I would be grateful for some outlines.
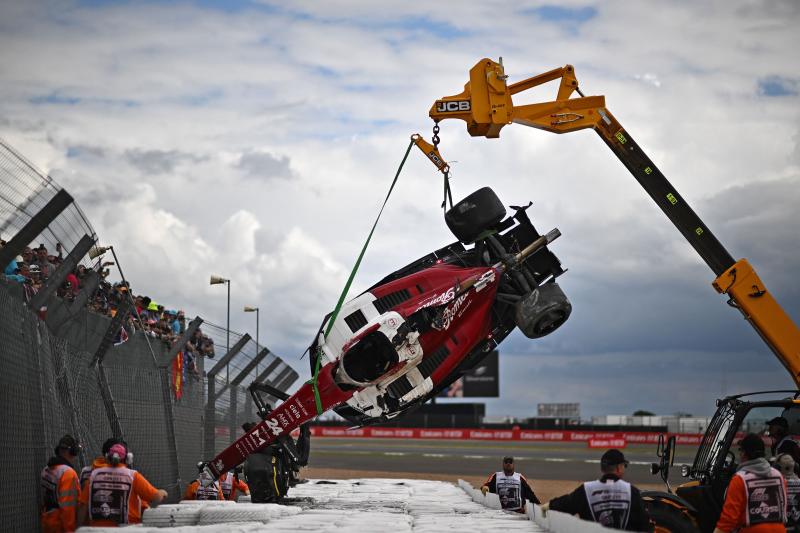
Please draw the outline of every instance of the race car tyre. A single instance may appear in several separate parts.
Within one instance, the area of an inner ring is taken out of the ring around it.
[[[673,505],[657,500],[653,500],[647,507],[651,519],[655,524],[654,533],[699,533],[699,530],[689,515],[683,510]]]
[[[502,221],[506,215],[506,210],[502,203],[492,189],[487,186],[474,192],[453,206],[445,215],[445,220],[447,225],[456,238],[466,244],[472,243],[484,232],[491,229]]]
[[[556,330],[569,318],[572,308],[568,299],[557,283],[547,283],[536,288],[516,304],[515,323],[527,337],[533,339],[545,336]]]
[[[167,527],[192,526],[197,525],[201,511],[201,506],[168,504],[152,508],[145,509],[142,515],[142,524],[147,527]]]

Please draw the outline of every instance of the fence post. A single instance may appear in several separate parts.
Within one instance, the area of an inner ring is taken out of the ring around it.
[[[101,365],[116,336],[120,331],[131,310],[131,303],[127,300],[123,300],[118,307],[115,315],[112,319],[99,345],[96,350],[92,361],[88,366]]]
[[[231,445],[236,439],[237,427],[238,395],[237,386],[231,386],[229,392],[230,392],[229,415],[229,440]]]
[[[130,304],[127,300],[123,300],[104,335],[89,366],[94,367],[97,373],[98,383],[112,434],[116,438],[123,438],[123,433],[118,414],[115,407],[113,398],[103,364],[104,358],[114,339],[131,310]]]
[[[52,332],[59,336],[62,334],[60,330],[68,323],[73,320],[85,309],[90,298],[93,297],[99,285],[100,279],[99,275],[93,270],[89,270],[84,281],[84,285],[72,303],[68,305],[65,304],[65,312],[61,313],[60,320],[55,320],[49,312],[46,320]]]
[[[116,409],[113,398],[105,371],[101,361],[97,361],[94,367],[97,373],[98,382],[101,395],[108,419],[110,428],[112,432],[113,437],[119,439],[123,439],[123,432],[119,418]]]
[[[43,285],[30,301],[30,308],[37,312],[46,302],[49,297],[59,288],[66,278],[69,273],[74,270],[81,258],[86,255],[95,242],[93,238],[85,234],[75,247],[70,251],[68,255],[55,271],[51,273]]]
[[[40,235],[55,218],[57,218],[66,207],[73,202],[73,198],[65,190],[61,189],[54,196],[39,212],[32,216],[26,225],[21,229],[17,233],[4,247],[0,249],[0,264],[4,268],[32,242],[36,237]]]
[[[287,366],[287,369],[279,376],[275,380],[274,386],[280,390],[285,392],[287,389],[299,376],[295,370]]]
[[[204,450],[204,456],[210,460],[215,454],[215,443],[216,415],[215,406],[218,395],[216,392],[216,376],[219,371],[227,366],[231,360],[246,344],[251,338],[249,334],[245,334],[217,363],[207,374],[207,397],[205,423]]]
[[[205,458],[211,460],[215,454],[215,428],[216,424],[215,401],[215,393],[216,375],[207,374],[207,399],[204,424],[204,445],[203,452]]]
[[[263,382],[266,378],[268,376],[283,363],[279,358],[275,358],[274,360],[270,362],[267,366],[254,380],[259,383]]]

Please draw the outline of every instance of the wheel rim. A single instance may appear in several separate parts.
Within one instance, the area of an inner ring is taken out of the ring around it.
[[[544,316],[541,319],[536,325],[536,331],[540,334],[545,335],[553,331],[562,325],[567,320],[564,312],[560,310],[552,310]]]

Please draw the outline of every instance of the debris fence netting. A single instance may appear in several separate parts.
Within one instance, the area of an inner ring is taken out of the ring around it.
[[[286,391],[299,375],[273,353],[255,362],[263,348],[250,339],[216,377],[218,397],[211,400],[214,409],[207,410],[209,388],[204,370],[210,370],[244,335],[203,321],[202,328],[214,341],[214,354],[197,355],[196,368],[181,354],[169,362],[170,340],[149,341],[140,330],[105,351],[117,332],[111,331],[111,317],[90,312],[85,303],[97,293],[83,285],[75,300],[60,300],[56,294],[41,293],[41,317],[24,302],[30,301],[31,278],[20,284],[18,275],[4,276],[5,265],[0,265],[0,413],[3,423],[0,441],[0,531],[37,531],[39,526],[40,475],[61,436],[71,433],[84,447],[75,465],[78,471],[99,456],[104,440],[120,434],[133,454],[133,465],[154,485],[169,492],[169,501],[179,501],[185,486],[197,477],[197,461],[210,460],[205,445],[208,434],[216,435],[213,448],[218,451],[229,445],[241,431],[235,428],[257,415],[245,388],[269,365],[274,384]],[[57,244],[62,244],[64,256],[72,251],[86,234],[96,243],[97,235],[76,202],[70,200],[55,181],[0,139],[0,238],[9,242],[16,236],[28,238],[45,227],[27,246],[45,245],[48,255],[58,255]],[[41,210],[60,193],[68,205],[54,218]],[[91,260],[85,255],[81,260],[88,267]]]
[[[214,431],[216,452],[224,448],[241,434],[241,423],[258,419],[246,387],[271,364],[267,378],[298,377],[296,372],[272,352],[258,362],[258,369],[249,363],[264,349],[250,340],[230,363],[230,378],[223,372],[217,375],[216,391],[223,391],[216,400],[213,420],[207,420],[206,407],[208,386],[202,369],[209,370],[224,354],[224,348],[212,359],[199,358],[200,375],[185,373],[177,381],[174,366],[157,367],[149,353],[134,357],[122,347],[112,347],[101,365],[92,364],[101,333],[90,331],[79,336],[81,347],[51,334],[46,325],[5,282],[0,282],[0,411],[4,426],[0,436],[0,502],[0,521],[4,530],[33,531],[38,529],[40,497],[39,481],[41,472],[61,436],[68,433],[79,439],[84,448],[75,465],[78,470],[100,455],[103,442],[113,435],[113,427],[119,428],[133,455],[133,466],[153,484],[170,492],[169,501],[178,501],[185,488],[197,475],[197,461],[212,459],[204,455],[204,436],[206,431]],[[169,347],[154,344],[159,360]],[[231,332],[232,346],[242,335]],[[128,341],[133,347],[140,331]],[[205,330],[211,331],[214,325],[203,324]],[[285,391],[292,384],[283,379]],[[228,382],[241,377],[235,386]],[[102,393],[106,382],[109,394]],[[85,321],[75,320],[76,328]]]
[[[266,355],[258,356],[266,349],[251,338],[242,347],[236,355],[215,377],[215,397],[214,450],[220,452],[243,434],[242,423],[258,421],[258,415],[247,388],[253,381],[260,377],[260,381],[273,386],[279,386],[283,380],[290,383],[279,387],[284,391],[299,378],[298,374],[278,356],[268,350]],[[205,321],[201,327],[204,334],[212,338],[215,350],[215,358],[204,361],[208,372],[227,352],[226,328]],[[230,336],[230,347],[234,348],[244,335],[231,331]],[[276,398],[268,397],[274,406]]]
[[[8,241],[34,217],[62,188],[49,176],[39,171],[26,159],[0,138],[0,238]],[[65,254],[72,250],[85,234],[97,240],[96,233],[77,203],[73,202],[54,219],[39,237],[30,244],[31,248],[43,243],[51,254],[57,254],[56,245],[61,242]],[[82,262],[87,265],[91,262],[86,256]]]

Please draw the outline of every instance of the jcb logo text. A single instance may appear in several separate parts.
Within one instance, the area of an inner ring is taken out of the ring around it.
[[[455,112],[468,111],[472,108],[469,100],[463,100],[459,101],[436,101],[436,112]]]

